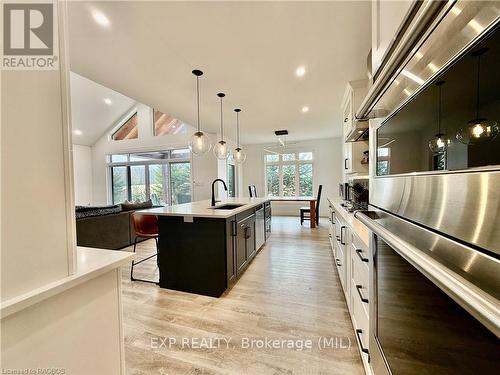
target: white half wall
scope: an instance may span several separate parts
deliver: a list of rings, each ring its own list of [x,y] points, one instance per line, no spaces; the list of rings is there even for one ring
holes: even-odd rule
[[[74,176],[75,198],[75,205],[92,205],[92,192],[93,188],[92,177],[92,149],[88,146],[73,144],[73,168]]]
[[[323,190],[320,205],[320,216],[328,216],[328,210],[327,197],[338,197],[338,185],[341,181],[342,175],[341,167],[342,163],[342,143],[340,138],[324,138],[326,139],[311,140],[300,142],[286,148],[294,152],[301,152],[312,151],[314,155],[313,168],[313,189],[316,196],[319,184],[323,184]],[[264,159],[266,145],[255,144],[243,146],[247,153],[247,159],[243,166],[243,196],[249,196],[248,189],[248,185],[255,185],[256,187],[258,196],[265,196],[265,182]],[[273,202],[273,215],[299,216],[299,207],[304,206],[308,206],[308,202]]]

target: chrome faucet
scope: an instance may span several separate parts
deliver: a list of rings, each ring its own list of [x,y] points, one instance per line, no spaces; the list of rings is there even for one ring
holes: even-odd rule
[[[218,178],[219,179],[215,179],[212,183],[212,188],[211,205],[213,207],[215,207],[216,202],[215,197],[214,187],[216,182],[218,181],[222,182],[224,187],[225,191],[229,191],[228,190],[226,183],[223,180]]]

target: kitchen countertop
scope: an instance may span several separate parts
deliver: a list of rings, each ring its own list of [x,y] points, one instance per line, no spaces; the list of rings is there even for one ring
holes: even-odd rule
[[[335,199],[327,198],[329,203],[334,207],[336,213],[338,213],[346,222],[367,248],[369,248],[369,229],[354,216],[354,212],[349,212],[340,204],[342,203],[339,199]]]
[[[133,254],[129,252],[81,247],[77,247],[76,254],[76,266],[75,273],[67,276],[31,291],[8,300],[1,303],[0,308],[0,314],[2,319],[12,314],[55,295],[63,292],[82,283],[128,263],[132,259]]]
[[[240,213],[269,201],[269,198],[228,198],[216,203],[216,207],[228,204],[242,204],[243,206],[233,209],[228,210],[222,209],[215,209],[210,207],[211,203],[210,200],[205,200],[182,204],[136,211],[137,214],[163,216],[201,217],[206,218],[226,219]]]

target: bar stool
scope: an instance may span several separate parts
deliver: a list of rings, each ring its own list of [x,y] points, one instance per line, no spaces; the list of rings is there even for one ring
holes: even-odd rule
[[[136,251],[136,247],[138,238],[144,238],[149,239],[154,238],[156,243],[156,254],[151,255],[139,261],[132,260],[131,271],[131,276],[130,274],[131,281],[137,281],[148,282],[158,284],[158,282],[149,280],[137,279],[133,277],[134,266],[139,264],[156,256],[157,257],[159,252],[158,241],[158,236],[159,232],[158,227],[158,220],[157,216],[149,215],[134,214],[131,215],[134,228],[136,235],[134,241],[134,246],[133,251],[135,255]],[[158,257],[157,259],[157,266],[158,264]]]

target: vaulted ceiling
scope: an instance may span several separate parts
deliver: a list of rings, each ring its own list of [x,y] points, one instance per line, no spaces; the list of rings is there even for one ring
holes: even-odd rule
[[[341,135],[341,101],[347,81],[365,78],[366,59],[371,43],[370,2],[351,1],[347,2],[128,2],[69,2],[70,60],[72,71],[191,124],[196,124],[195,83],[191,70],[197,68],[206,72],[201,78],[201,110],[202,128],[216,133],[219,126],[219,104],[216,92],[226,92],[225,117],[229,135],[234,132],[234,107],[241,107],[242,143],[257,143],[275,141],[273,130],[286,128],[290,131],[289,141]],[[305,66],[306,72],[303,77],[296,77],[295,71],[298,66]],[[109,21],[100,24],[95,21],[96,15]],[[307,113],[301,111],[304,106],[310,107]]]

